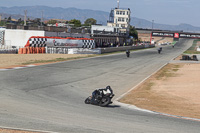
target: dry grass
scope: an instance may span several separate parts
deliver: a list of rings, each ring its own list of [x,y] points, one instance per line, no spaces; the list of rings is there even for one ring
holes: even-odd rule
[[[189,99],[183,96],[177,95],[176,96],[174,91],[174,93],[172,92],[168,93],[169,90],[163,89],[159,89],[164,85],[169,85],[170,83],[167,84],[170,78],[181,78],[179,77],[183,76],[176,72],[178,72],[185,65],[181,64],[178,65],[174,64],[168,64],[167,66],[162,69],[154,75],[148,79],[142,84],[135,89],[119,101],[128,104],[132,104],[140,108],[147,109],[153,111],[165,113],[175,115],[188,117],[195,118],[200,118],[200,105],[193,102]],[[185,78],[185,82],[187,82],[187,78]],[[171,92],[174,89],[170,89]]]
[[[43,133],[41,132],[34,132],[28,131],[18,130],[4,129],[0,129],[0,133]]]
[[[64,61],[69,60],[83,58],[92,56],[93,55],[81,54],[76,55],[74,54],[0,54],[0,68],[4,68],[13,67],[24,65],[33,64],[40,64],[56,62]]]

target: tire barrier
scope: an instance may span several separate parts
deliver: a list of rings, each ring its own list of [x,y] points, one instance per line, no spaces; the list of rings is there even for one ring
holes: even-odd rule
[[[198,61],[198,59],[196,55],[192,55],[191,57],[188,55],[182,55],[182,59],[180,60],[189,60]]]
[[[47,53],[45,51],[45,47],[25,47],[23,48],[19,48],[18,53],[19,54],[42,54]]]

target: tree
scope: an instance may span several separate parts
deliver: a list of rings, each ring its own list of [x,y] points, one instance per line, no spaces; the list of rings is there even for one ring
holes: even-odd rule
[[[83,23],[87,26],[95,25],[97,21],[96,20],[92,18],[89,18]]]
[[[49,24],[56,24],[58,22],[55,20],[50,20],[46,23]]]
[[[69,24],[74,24],[75,27],[81,27],[81,21],[79,20],[73,19],[69,21]]]
[[[130,36],[132,36],[136,41],[138,38],[138,33],[134,26],[130,26],[129,35]]]
[[[11,21],[12,20],[11,16],[9,16],[8,21]]]
[[[41,25],[41,19],[40,18],[36,18],[33,20],[34,24],[39,25]]]

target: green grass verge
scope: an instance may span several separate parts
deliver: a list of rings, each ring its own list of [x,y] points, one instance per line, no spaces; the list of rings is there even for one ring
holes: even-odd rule
[[[168,64],[168,65],[164,67],[157,73],[156,78],[158,80],[165,78],[171,77],[175,76],[175,72],[177,72],[181,66],[180,65],[172,64]]]
[[[199,50],[198,52],[197,50],[196,52],[197,42],[200,41],[200,39],[195,40],[193,41],[193,45],[187,50],[183,53],[186,54],[200,54]]]
[[[174,45],[178,42],[176,41],[174,41],[173,40],[172,45]]]

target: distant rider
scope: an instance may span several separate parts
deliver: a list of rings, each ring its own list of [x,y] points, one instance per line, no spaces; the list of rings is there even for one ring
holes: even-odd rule
[[[126,50],[126,56],[129,57],[130,55],[130,51],[128,50]]]

